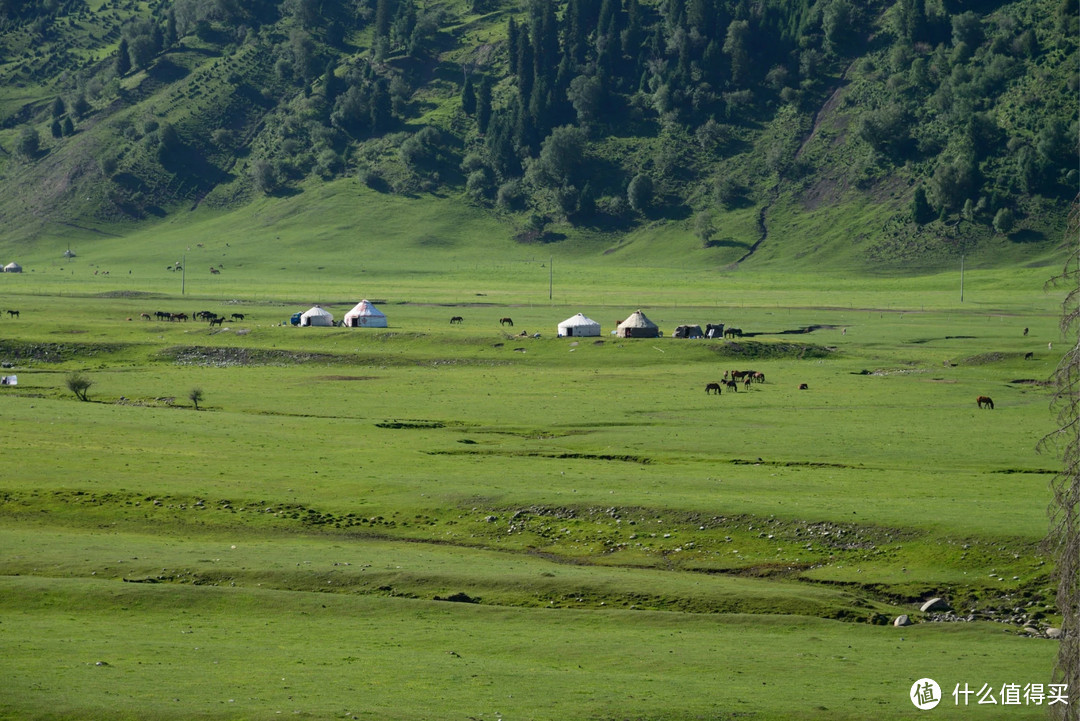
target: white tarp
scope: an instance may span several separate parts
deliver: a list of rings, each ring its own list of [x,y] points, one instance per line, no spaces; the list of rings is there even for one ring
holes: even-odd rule
[[[3,376],[0,380],[0,385],[11,386],[17,385],[17,376],[12,375],[10,376]]]

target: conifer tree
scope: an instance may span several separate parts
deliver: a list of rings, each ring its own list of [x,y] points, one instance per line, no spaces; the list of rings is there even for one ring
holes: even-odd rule
[[[131,69],[131,62],[128,43],[126,38],[121,38],[116,52],[115,63],[115,70],[119,76],[125,76]]]

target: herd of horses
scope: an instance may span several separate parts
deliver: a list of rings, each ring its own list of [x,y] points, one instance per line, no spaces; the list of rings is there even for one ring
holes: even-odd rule
[[[765,383],[765,377],[764,373],[752,370],[730,370],[724,372],[722,381],[718,382],[711,382],[706,385],[705,390],[706,394],[715,393],[713,394],[720,395],[724,386],[733,392],[737,392],[739,381],[742,381],[745,390],[749,390],[754,382]]]
[[[152,319],[151,314],[145,312],[140,314],[141,319],[149,321],[155,318],[158,320],[174,322],[185,322],[192,318],[198,320],[207,321],[212,326],[222,324],[226,318],[224,315],[220,316],[213,312],[204,310],[195,312],[191,317],[184,313],[173,313],[162,311],[155,311]],[[234,313],[229,317],[234,321],[243,321],[245,318],[245,314],[239,313]]]

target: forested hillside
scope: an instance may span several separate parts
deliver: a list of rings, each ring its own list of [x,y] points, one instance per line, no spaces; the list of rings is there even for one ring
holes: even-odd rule
[[[502,0],[49,0],[3,0],[0,4],[0,217],[9,243],[39,237],[58,226],[113,229],[204,208],[236,208],[261,196],[290,196],[318,184],[351,177],[379,193],[451,197],[490,209],[519,241],[555,241],[567,235],[671,227],[737,259],[756,249],[773,217],[790,229],[816,216],[872,265],[940,256],[996,238],[1036,247],[1057,241],[1077,186],[1078,0],[959,1],[955,0],[568,0],[561,2]],[[753,230],[728,238],[733,218],[752,218]]]

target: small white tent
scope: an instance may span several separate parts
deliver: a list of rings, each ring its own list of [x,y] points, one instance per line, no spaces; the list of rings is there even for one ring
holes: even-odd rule
[[[585,316],[581,312],[558,324],[558,337],[567,337],[596,336],[601,336],[601,327],[599,323]]]
[[[333,326],[333,316],[327,311],[316,305],[301,315],[299,326]]]
[[[345,315],[343,321],[344,326],[349,327],[362,327],[383,328],[387,328],[387,317],[366,299],[364,299]]]
[[[3,267],[3,272],[10,273],[22,273],[22,268],[17,262],[11,262]]]
[[[617,337],[628,338],[654,338],[660,335],[658,326],[647,318],[639,309],[632,314],[618,326],[616,333]]]

